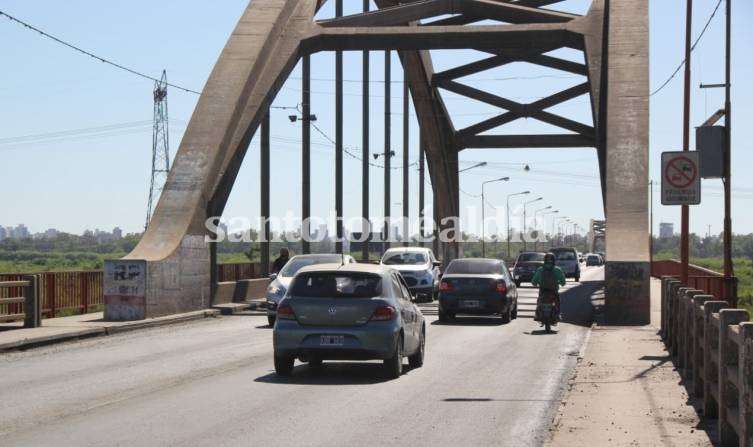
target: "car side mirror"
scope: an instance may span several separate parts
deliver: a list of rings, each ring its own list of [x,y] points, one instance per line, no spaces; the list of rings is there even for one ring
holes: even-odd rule
[[[432,263],[434,267],[438,267],[442,265],[441,261],[433,261],[433,263]]]
[[[272,273],[268,275],[270,280],[275,280],[277,277],[277,273]]]

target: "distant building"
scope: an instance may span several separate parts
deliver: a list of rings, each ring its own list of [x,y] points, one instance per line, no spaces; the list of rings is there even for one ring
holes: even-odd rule
[[[2,226],[0,226],[0,241],[1,241],[7,238],[8,236],[6,229]]]
[[[117,240],[122,239],[122,229],[118,228],[120,227],[115,227],[112,232],[113,238]]]
[[[16,239],[23,239],[28,238],[31,236],[29,231],[27,227],[23,224],[19,224],[14,228],[12,233],[12,237]]]
[[[669,238],[673,237],[674,233],[673,227],[673,223],[660,223],[659,236],[661,238]]]

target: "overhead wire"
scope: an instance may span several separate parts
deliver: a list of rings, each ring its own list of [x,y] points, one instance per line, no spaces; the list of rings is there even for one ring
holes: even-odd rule
[[[77,46],[67,42],[25,22],[0,10],[0,16],[5,16],[10,20],[38,33],[43,36],[65,46],[99,61],[143,78],[158,82],[162,82],[158,78],[147,75],[136,70],[117,63],[103,57],[94,54]],[[190,93],[200,95],[200,92],[176,84],[166,83],[169,86]]]
[[[716,6],[712,12],[701,32],[690,48],[691,53],[693,51],[706,31],[711,21],[715,15],[721,4],[723,0],[719,0]],[[686,59],[683,59],[682,61],[676,69],[667,79],[662,85],[648,96],[653,96],[660,91],[669,84],[669,83],[676,75],[684,65],[686,63]]]

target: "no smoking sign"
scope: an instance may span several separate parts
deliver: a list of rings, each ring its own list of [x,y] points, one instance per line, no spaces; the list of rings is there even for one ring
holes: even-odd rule
[[[679,151],[675,152],[662,152],[662,205],[695,205],[700,204],[701,198],[700,178],[698,160],[698,153],[693,151]]]

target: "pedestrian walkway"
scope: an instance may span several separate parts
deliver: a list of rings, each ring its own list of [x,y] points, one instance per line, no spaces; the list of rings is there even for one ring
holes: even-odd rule
[[[651,279],[652,325],[631,327],[595,325],[592,331],[565,398],[560,408],[547,446],[708,446],[715,437],[715,420],[701,420],[697,414],[702,406],[701,401],[690,398],[658,333],[661,281]]]

